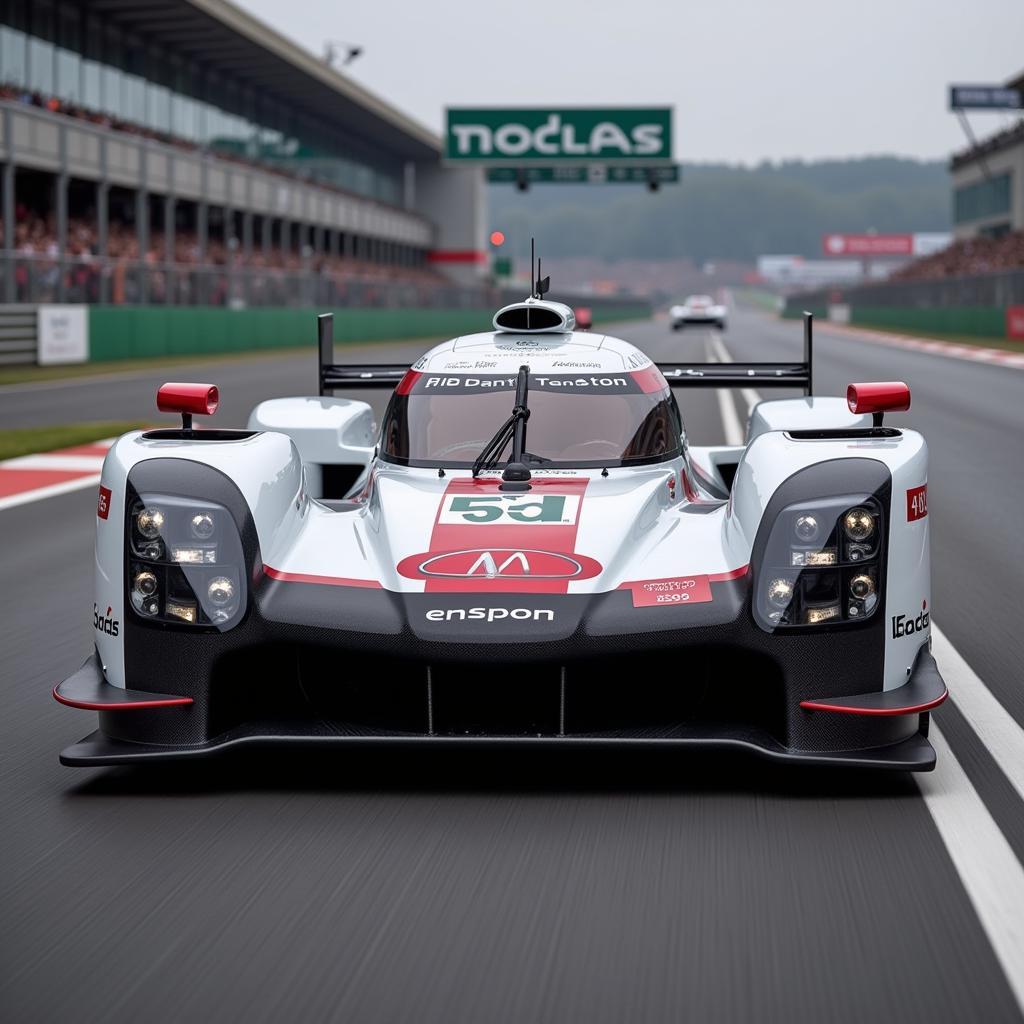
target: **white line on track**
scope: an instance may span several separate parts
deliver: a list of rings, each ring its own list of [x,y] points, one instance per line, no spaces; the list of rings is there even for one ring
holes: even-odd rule
[[[1024,869],[933,720],[930,739],[936,749],[937,765],[933,773],[918,777],[918,784],[930,813],[1020,1007],[1024,1012]]]
[[[90,475],[3,497],[0,497],[0,511],[81,489],[98,486],[101,478],[100,473]]]
[[[940,666],[952,699],[1020,796],[1024,800],[1024,730],[1007,711],[941,631],[932,624],[932,652]]]
[[[725,443],[731,446],[738,446],[744,444],[744,433],[731,392],[727,389],[717,388],[715,392],[722,421]],[[709,342],[706,348],[710,361],[733,361],[729,358],[722,360],[714,350],[713,345]]]
[[[937,753],[936,771],[915,777],[937,829],[1021,1009],[1024,1013],[1024,869],[933,719],[929,737]],[[1024,732],[934,623],[931,630],[933,653],[958,708],[1019,794],[1024,798]],[[735,406],[727,390],[719,389],[720,405],[727,443],[743,443],[729,441],[730,432],[739,433]],[[708,346],[720,362],[733,361],[720,338],[713,335]],[[743,398],[751,408],[761,397],[752,389]],[[728,405],[722,405],[721,396],[728,397]]]

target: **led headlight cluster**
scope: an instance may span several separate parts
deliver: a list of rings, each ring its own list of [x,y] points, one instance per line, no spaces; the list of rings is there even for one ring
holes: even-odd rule
[[[883,531],[882,509],[876,498],[852,496],[791,505],[784,509],[773,524],[764,553],[754,600],[755,613],[761,625],[769,629],[861,621],[871,616],[879,605],[880,571]]]
[[[238,531],[229,511],[217,504],[146,493],[130,504],[126,538],[129,600],[134,611],[144,620],[228,629],[242,616],[245,604],[243,551]]]

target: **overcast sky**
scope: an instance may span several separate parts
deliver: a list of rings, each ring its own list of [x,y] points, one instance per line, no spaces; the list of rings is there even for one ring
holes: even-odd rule
[[[491,0],[372,0],[366,3],[340,3],[336,0],[235,0],[262,19],[320,55],[325,39],[353,41],[366,49],[348,71],[353,78],[440,133],[445,105],[673,105],[675,109],[675,157],[687,161],[725,160],[733,162],[889,153],[927,158],[942,157],[965,144],[960,126],[947,108],[948,83],[999,84],[1024,70],[1024,0],[679,0],[659,3],[648,0],[516,0],[510,4]],[[1009,122],[1003,114],[971,114],[976,133],[986,135]]]

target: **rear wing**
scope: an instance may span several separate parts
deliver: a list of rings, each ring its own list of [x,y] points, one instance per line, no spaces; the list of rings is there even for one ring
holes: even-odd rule
[[[764,388],[802,388],[806,395],[811,395],[813,387],[813,315],[809,312],[803,312],[804,357],[802,362],[744,362],[684,363],[657,363],[658,367],[671,387],[735,388],[749,386]]]
[[[813,315],[806,311],[803,315],[804,335],[804,358],[802,362],[763,362],[657,363],[658,367],[671,387],[688,388],[734,388],[752,386],[763,388],[801,388],[807,396],[813,392]],[[334,363],[333,314],[320,314],[317,318],[319,357],[319,395],[327,395],[340,388],[395,388],[410,367],[403,364],[369,364],[343,365]]]

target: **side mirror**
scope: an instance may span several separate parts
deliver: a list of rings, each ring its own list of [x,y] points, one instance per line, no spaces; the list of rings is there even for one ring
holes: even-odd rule
[[[212,415],[219,406],[219,391],[216,385],[196,383],[170,382],[160,386],[157,393],[157,406],[160,412],[180,413],[182,417],[182,430],[192,431],[192,415]]]
[[[848,386],[847,401],[850,411],[855,414],[872,414],[875,427],[881,427],[884,411],[908,411],[911,406],[911,392],[909,387],[904,381],[853,383]]]

